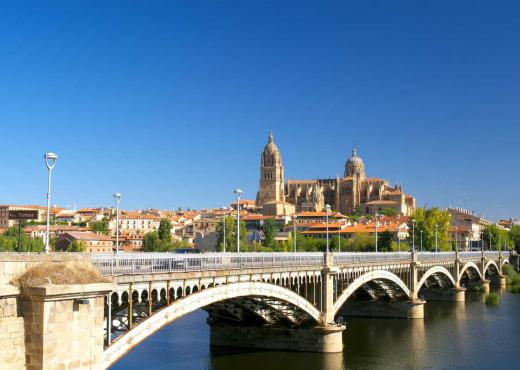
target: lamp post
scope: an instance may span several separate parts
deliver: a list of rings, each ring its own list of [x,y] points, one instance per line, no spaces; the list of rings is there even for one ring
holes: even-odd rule
[[[341,237],[340,235],[341,227],[342,226],[338,227],[338,252],[341,252]]]
[[[377,254],[378,250],[378,218],[379,216],[376,212],[375,215],[375,251]]]
[[[239,212],[240,214],[240,199],[243,192],[241,189],[238,188],[234,190],[234,193],[236,197],[237,203],[237,229],[236,233],[237,239],[237,253],[240,253],[240,220],[239,222],[240,217]]]
[[[436,252],[440,251],[438,249],[438,224],[435,224],[435,250]]]
[[[492,249],[492,244],[491,233],[489,233],[489,251],[493,250]]]
[[[116,255],[119,251],[119,205],[122,195],[121,193],[117,192],[113,194],[113,197],[116,204]]]
[[[50,218],[50,214],[51,192],[51,176],[53,168],[55,167],[56,161],[58,157],[55,153],[49,152],[44,155],[45,164],[48,170],[48,181],[47,204],[46,226],[45,249],[45,253],[49,253],[49,240]]]
[[[414,220],[412,220],[412,236],[413,234],[412,239],[412,251],[415,252],[415,225],[416,221]]]
[[[326,251],[328,254],[329,250],[329,213],[331,209],[331,206],[328,204],[326,204],[326,242]]]
[[[297,217],[296,212],[293,217],[293,237],[294,253],[298,252],[297,251],[296,231],[296,219]]]
[[[423,231],[421,228],[420,233],[420,241],[421,253],[423,250]]]
[[[222,208],[223,216],[223,251],[225,254],[226,250],[226,216],[225,212],[227,211],[227,207],[223,206]]]

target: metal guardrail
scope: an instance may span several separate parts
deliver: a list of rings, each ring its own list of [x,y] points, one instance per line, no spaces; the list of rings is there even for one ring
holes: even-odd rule
[[[334,264],[361,263],[389,262],[394,261],[408,260],[411,261],[411,253],[405,252],[343,252],[333,253]]]
[[[456,253],[454,252],[419,252],[418,251],[417,256],[418,261],[436,261],[451,260],[455,260],[455,257]]]
[[[320,266],[324,264],[324,253],[245,253],[241,254],[229,253],[187,254],[163,253],[102,254],[92,254],[92,262],[100,271],[104,275],[142,274],[145,273],[178,272],[205,271],[242,269],[251,268],[257,269],[279,267]]]
[[[91,254],[91,260],[103,275],[123,275],[153,273],[205,271],[229,270],[250,268],[255,269],[283,267],[305,267],[320,266],[325,263],[325,253],[318,252],[288,253],[272,252],[274,253],[215,253],[195,254],[151,253]],[[379,263],[392,262],[412,262],[412,252],[340,252],[333,254],[333,263],[338,265],[345,264]],[[455,260],[456,252],[417,252],[417,261],[436,261]],[[481,258],[482,251],[465,251],[459,253],[459,258],[466,259]],[[487,251],[483,253],[486,258],[496,258],[500,255],[498,251]],[[507,251],[501,253],[507,256]]]

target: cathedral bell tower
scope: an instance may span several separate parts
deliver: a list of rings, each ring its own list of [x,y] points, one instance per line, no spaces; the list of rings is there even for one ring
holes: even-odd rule
[[[261,155],[259,190],[256,199],[256,206],[259,208],[263,207],[264,203],[273,202],[285,202],[284,189],[284,175],[281,156],[278,148],[274,142],[272,131],[270,131],[268,142]]]

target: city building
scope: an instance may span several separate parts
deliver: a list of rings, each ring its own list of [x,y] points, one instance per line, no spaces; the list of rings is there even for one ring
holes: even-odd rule
[[[49,225],[49,235],[50,239],[57,238],[61,234],[68,232],[91,232],[90,228],[84,227],[64,225]],[[46,225],[29,225],[23,229],[26,234],[34,238],[39,238],[44,239],[46,234]]]
[[[106,253],[113,252],[114,245],[112,237],[111,237],[90,232],[67,232],[62,234],[57,238],[56,243],[56,250],[66,250],[71,243],[75,241],[81,242],[85,244],[85,251],[91,253]]]
[[[157,231],[159,227],[160,223],[160,218],[153,216],[140,214],[139,212],[128,211],[120,214],[119,219],[119,228],[120,232],[131,231],[138,231],[144,234],[153,231]],[[115,232],[116,228],[116,217],[112,217],[114,218],[109,222],[109,229]]]
[[[284,184],[284,170],[281,154],[274,141],[271,131],[268,140],[268,142],[261,155],[259,189],[257,194],[255,207],[265,215],[289,215],[295,212],[319,212],[324,210],[326,203],[330,205],[333,211],[345,214],[374,214],[388,208],[394,209],[400,214],[408,216],[412,214],[415,208],[415,198],[404,192],[401,185],[392,186],[384,179],[367,177],[363,160],[357,154],[356,149],[352,149],[352,155],[347,159],[343,177],[309,180],[289,180]]]

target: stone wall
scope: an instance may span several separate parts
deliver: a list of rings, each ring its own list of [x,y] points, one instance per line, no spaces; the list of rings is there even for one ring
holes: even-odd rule
[[[0,285],[0,368],[3,370],[17,370],[25,368],[24,318],[22,317],[20,300],[19,299],[19,292],[16,287],[8,285]]]
[[[30,288],[23,294],[23,313],[25,321],[25,339],[26,369],[101,369],[103,360],[104,322],[104,296],[114,288],[114,284],[108,283],[81,285],[47,285]]]

